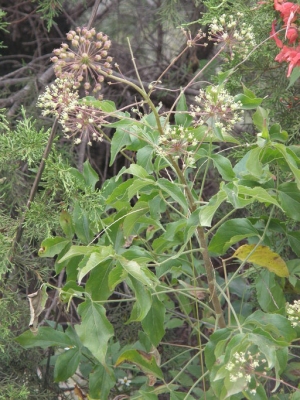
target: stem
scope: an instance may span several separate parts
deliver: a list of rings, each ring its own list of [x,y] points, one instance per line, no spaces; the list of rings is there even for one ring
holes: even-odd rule
[[[80,172],[84,171],[83,170],[83,167],[86,150],[87,145],[89,138],[88,132],[86,131],[84,131],[82,136],[82,140],[79,146],[78,156],[77,167]]]
[[[91,28],[97,13],[97,11],[99,7],[101,0],[96,0],[94,4],[93,9],[91,14],[87,25],[87,29],[90,30]]]
[[[137,85],[130,81],[126,79],[120,78],[114,75],[110,75],[102,71],[103,76],[107,78],[111,78],[116,81],[127,85],[132,87],[133,88],[140,94],[151,109],[155,117],[157,125],[158,130],[161,135],[163,134],[163,129],[160,122],[159,115],[155,107],[155,106],[146,92]]]
[[[182,94],[191,86],[198,77],[198,76],[202,74],[206,69],[219,55],[224,49],[227,46],[225,45],[220,48],[220,49],[208,62],[201,70],[197,72],[197,73],[190,81],[181,91],[179,95],[173,104],[170,110],[169,111],[169,116],[171,115]],[[169,122],[169,118],[170,117],[166,118],[165,125]]]
[[[141,87],[142,88],[144,92],[146,92],[141,79],[136,65],[135,60],[131,46],[129,38],[127,38],[127,40],[131,56],[131,58],[134,68],[136,74]]]
[[[221,328],[225,328],[226,325],[220,301],[217,293],[215,281],[215,274],[213,266],[209,255],[208,248],[203,227],[199,225],[197,228],[197,236],[198,242],[201,248],[202,255],[206,272],[209,290],[212,304],[215,312],[218,325]],[[190,189],[184,176],[181,170],[176,162],[171,158],[169,158],[170,161],[180,180],[182,184],[184,184],[189,207],[191,213],[197,209],[197,204],[196,204]]]

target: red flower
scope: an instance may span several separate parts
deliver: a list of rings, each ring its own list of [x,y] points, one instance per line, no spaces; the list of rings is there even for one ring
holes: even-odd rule
[[[295,43],[298,38],[298,29],[295,27],[288,27],[286,31],[286,37],[291,44]]]
[[[284,22],[284,25],[287,25],[296,20],[297,16],[295,15],[300,12],[300,6],[291,2],[284,2],[284,0],[274,0],[274,6],[275,10],[279,11]]]
[[[290,63],[288,68],[287,77],[291,77],[290,76],[294,67],[299,66],[300,66],[300,45],[295,48],[291,48],[287,46],[284,46],[280,52],[276,57],[275,60],[279,62],[283,62],[285,61]]]
[[[275,60],[279,62],[286,62],[290,63],[288,69],[287,73],[287,77],[291,77],[290,76],[294,67],[299,66],[300,66],[300,44],[296,47],[290,47],[282,44],[284,43],[279,39],[275,30],[275,25],[276,21],[273,21],[271,34],[274,39],[276,43],[277,47],[281,48],[281,50],[277,56],[276,56]]]

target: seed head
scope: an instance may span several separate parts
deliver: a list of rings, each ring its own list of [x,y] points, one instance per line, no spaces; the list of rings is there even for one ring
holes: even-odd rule
[[[74,80],[76,86],[78,87],[82,84],[88,84],[84,88],[87,96],[91,88],[94,92],[98,92],[101,88],[101,83],[104,79],[102,73],[103,71],[108,74],[112,73],[111,67],[112,57],[108,56],[108,51],[111,45],[111,41],[101,32],[97,33],[95,29],[88,30],[87,28],[77,28],[76,31],[71,30],[67,35],[67,39],[72,43],[70,48],[68,44],[63,43],[60,48],[54,50],[54,56],[50,59],[55,65],[54,70],[57,77],[70,79]]]
[[[84,104],[77,102],[76,106],[69,108],[65,108],[61,115],[59,121],[67,138],[74,137],[74,144],[79,144],[85,134],[89,137],[89,145],[91,145],[91,140],[98,141],[102,141],[102,136],[101,128],[102,124],[106,122],[105,119],[105,114],[100,110],[93,107],[93,106]]]

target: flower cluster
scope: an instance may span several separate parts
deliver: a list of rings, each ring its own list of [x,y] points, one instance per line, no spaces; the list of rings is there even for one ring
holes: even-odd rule
[[[101,126],[105,121],[105,113],[91,104],[80,101],[78,90],[81,84],[85,90],[86,96],[90,90],[97,93],[101,87],[101,82],[104,80],[103,73],[108,74],[112,73],[110,68],[112,59],[108,54],[111,43],[107,36],[101,32],[97,33],[95,29],[77,28],[76,31],[70,31],[67,35],[67,39],[71,41],[72,46],[74,50],[70,49],[67,43],[63,43],[60,49],[54,50],[55,56],[50,59],[55,63],[54,68],[56,79],[54,83],[46,88],[44,93],[40,95],[37,102],[37,106],[43,109],[42,113],[44,116],[51,115],[58,117],[64,131],[66,138],[74,137],[74,144],[80,144],[84,136],[89,138],[88,144],[91,145],[91,140],[102,140]]]
[[[189,147],[195,148],[198,143],[194,135],[190,130],[185,128],[182,126],[173,126],[167,125],[164,130],[164,134],[159,137],[158,142],[159,146],[157,150],[158,154],[162,156],[172,155],[176,159],[185,156],[185,164],[188,166],[192,166],[195,161],[193,155],[194,151],[189,149]]]
[[[198,31],[195,37],[192,37],[191,32],[188,30],[183,29],[185,28],[181,28],[181,29],[187,40],[186,45],[187,43],[187,47],[193,47],[197,45],[205,47],[209,46],[207,42],[203,42],[203,39],[205,39],[207,35],[200,29]]]
[[[256,45],[255,38],[253,31],[253,27],[248,25],[244,22],[240,22],[239,20],[235,20],[232,15],[228,16],[224,14],[218,18],[214,18],[210,26],[210,30],[209,34],[208,39],[214,41],[216,45],[220,43],[226,45],[227,50],[229,51],[230,57],[232,60],[236,55],[243,57],[247,55],[253,48]],[[244,13],[237,12],[237,18],[242,18]]]
[[[43,109],[42,114],[43,116],[52,115],[59,117],[64,110],[70,108],[74,107],[78,102],[79,96],[76,90],[76,85],[72,80],[57,78],[54,83],[46,87],[45,92],[38,97],[37,106]]]
[[[69,45],[65,43],[62,44],[60,49],[55,49],[53,53],[55,56],[51,58],[51,61],[55,63],[54,70],[57,77],[66,78],[70,77],[77,83],[75,84],[79,87],[82,82],[87,95],[91,87],[91,79],[93,82],[93,91],[96,92],[101,89],[101,84],[104,80],[102,73],[104,71],[108,74],[112,73],[111,67],[112,57],[108,56],[108,51],[111,45],[111,41],[102,32],[96,33],[95,29],[77,28],[76,31],[70,31],[67,35],[67,39],[71,42],[73,49],[69,47]]]
[[[258,368],[266,369],[265,365],[262,365],[266,363],[266,360],[261,358],[260,352],[252,355],[250,351],[245,352],[237,352],[233,354],[233,361],[228,362],[227,366],[225,367],[230,373],[229,378],[231,382],[235,382],[240,379],[244,379],[247,385],[252,383],[250,387],[252,387],[250,391],[252,394],[256,394],[256,390],[253,386],[253,382],[255,385],[255,374]],[[266,371],[264,370],[259,374],[266,375]]]
[[[81,143],[83,135],[87,135],[90,139],[88,143],[91,146],[91,140],[102,141],[101,125],[106,122],[105,119],[105,114],[91,105],[79,100],[79,96],[77,90],[72,90],[74,87],[70,81],[66,79],[57,78],[53,84],[46,88],[45,92],[38,97],[37,106],[43,109],[42,114],[43,116],[52,115],[59,118],[59,121],[62,126],[66,138],[75,138],[73,143],[77,144]]]
[[[292,71],[296,66],[300,66],[300,43],[299,30],[297,26],[297,17],[300,13],[300,5],[289,2],[285,2],[285,0],[274,0],[274,6],[275,10],[279,11],[284,24],[285,32],[285,39],[288,43],[288,45],[284,44],[282,40],[278,36],[275,29],[276,21],[273,21],[272,26],[271,33],[271,37],[275,40],[277,47],[281,49],[279,53],[275,58],[275,61],[281,62],[285,62],[289,63],[287,74],[287,78],[291,75]]]
[[[105,119],[105,114],[100,110],[95,108],[91,105],[87,105],[78,103],[77,104],[65,109],[62,113],[59,120],[63,128],[64,133],[66,138],[77,137],[74,139],[74,143],[77,144],[81,143],[83,136],[86,135],[89,137],[88,145],[92,145],[91,140],[97,141],[102,141],[102,136],[101,128],[102,124],[106,122]]]
[[[300,300],[295,300],[293,304],[286,303],[286,308],[287,316],[293,327],[295,327],[300,326]]]
[[[190,115],[195,119],[194,126],[206,124],[222,130],[220,131],[225,134],[231,130],[235,124],[241,120],[243,113],[240,109],[243,104],[239,101],[235,101],[234,97],[230,95],[228,91],[221,86],[208,86],[205,91],[201,89],[198,96],[195,97],[196,105],[191,105],[191,110]]]

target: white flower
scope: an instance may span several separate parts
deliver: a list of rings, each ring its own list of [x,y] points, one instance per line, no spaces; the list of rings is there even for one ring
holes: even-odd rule
[[[131,379],[130,381],[126,376],[122,379],[123,378],[118,379],[118,381],[121,385],[125,385],[129,387],[131,383]]]

